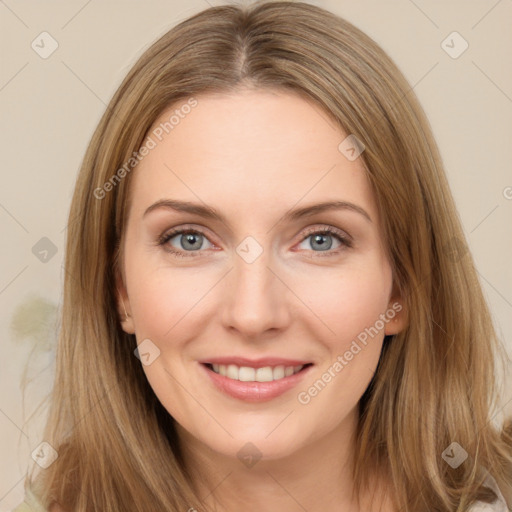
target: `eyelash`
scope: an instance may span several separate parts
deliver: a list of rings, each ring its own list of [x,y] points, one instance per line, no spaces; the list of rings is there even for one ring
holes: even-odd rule
[[[352,242],[348,236],[335,228],[329,226],[323,229],[313,228],[308,229],[299,243],[303,242],[312,235],[326,235],[333,236],[343,245],[336,250],[320,251],[310,251],[315,253],[315,257],[326,257],[335,256],[341,253],[346,248],[352,248]],[[177,235],[190,234],[199,234],[208,239],[205,233],[198,229],[184,228],[173,230],[164,234],[158,239],[157,244],[159,246],[164,246],[171,239]],[[203,256],[200,254],[193,254],[196,252],[200,253],[203,251],[180,251],[166,246],[165,250],[177,257],[194,257]]]

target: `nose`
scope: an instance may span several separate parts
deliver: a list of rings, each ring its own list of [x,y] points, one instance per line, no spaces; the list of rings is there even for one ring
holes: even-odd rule
[[[255,339],[268,331],[278,331],[286,327],[290,320],[290,310],[288,302],[290,295],[290,291],[274,270],[270,267],[272,262],[268,252],[264,251],[255,261],[249,263],[237,254],[234,255],[234,268],[226,277],[227,281],[225,285],[226,299],[223,303],[222,319],[225,327],[231,330],[236,330],[245,338]]]

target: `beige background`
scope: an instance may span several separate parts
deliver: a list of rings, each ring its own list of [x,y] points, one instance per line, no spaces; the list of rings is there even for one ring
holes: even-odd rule
[[[1,240],[0,317],[2,356],[0,363],[0,441],[2,466],[0,470],[0,512],[9,510],[23,499],[22,481],[32,452],[40,442],[45,409],[35,414],[36,407],[50,390],[54,369],[55,323],[61,298],[63,252],[67,212],[76,174],[88,141],[106,105],[129,68],[148,45],[182,19],[209,6],[206,1],[113,1],[109,0],[37,1],[0,0],[0,29],[2,64],[0,75],[0,96],[2,145],[0,203]],[[462,221],[500,336],[512,354],[512,171],[512,65],[509,52],[512,47],[512,0],[450,0],[339,1],[310,1],[342,15],[373,37],[393,58],[409,80],[426,111],[439,144]],[[440,44],[455,30],[468,42],[469,48],[455,60],[445,52]],[[45,30],[58,42],[58,49],[44,60],[30,45]],[[31,250],[42,237],[50,239],[57,252],[41,262]],[[506,410],[512,415],[512,393],[509,389],[502,400]],[[462,41],[452,37],[447,40],[453,51],[460,51]],[[29,381],[23,397],[21,382],[24,374]]]

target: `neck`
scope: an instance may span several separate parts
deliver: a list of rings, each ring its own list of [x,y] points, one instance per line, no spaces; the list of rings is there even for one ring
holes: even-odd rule
[[[198,496],[210,509],[231,512],[242,510],[275,512],[283,510],[317,512],[328,510],[342,510],[346,512],[358,512],[370,508],[360,508],[356,498],[353,494],[353,460],[355,436],[357,424],[357,411],[355,410],[334,430],[327,433],[312,443],[303,445],[290,455],[277,459],[261,459],[250,467],[237,458],[218,453],[196,439],[177,424],[180,441],[187,467],[194,480],[193,484]],[[361,502],[361,507],[369,500],[367,496]]]

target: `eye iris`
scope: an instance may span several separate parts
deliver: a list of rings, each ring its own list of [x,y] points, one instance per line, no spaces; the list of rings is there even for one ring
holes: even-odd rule
[[[317,235],[312,235],[313,238],[312,247],[315,248],[315,244],[320,244],[317,248],[323,251],[324,250],[328,250],[331,248],[332,244],[332,239],[331,235],[321,234],[315,234]],[[328,242],[324,242],[327,237],[329,240]]]
[[[181,237],[181,244],[184,249],[196,250],[201,248],[202,242],[202,235],[198,234],[190,233],[186,234],[182,234]],[[187,247],[187,244],[192,244],[193,246],[195,241],[196,243],[196,247]],[[198,239],[199,240],[199,244],[197,246],[197,244]]]

